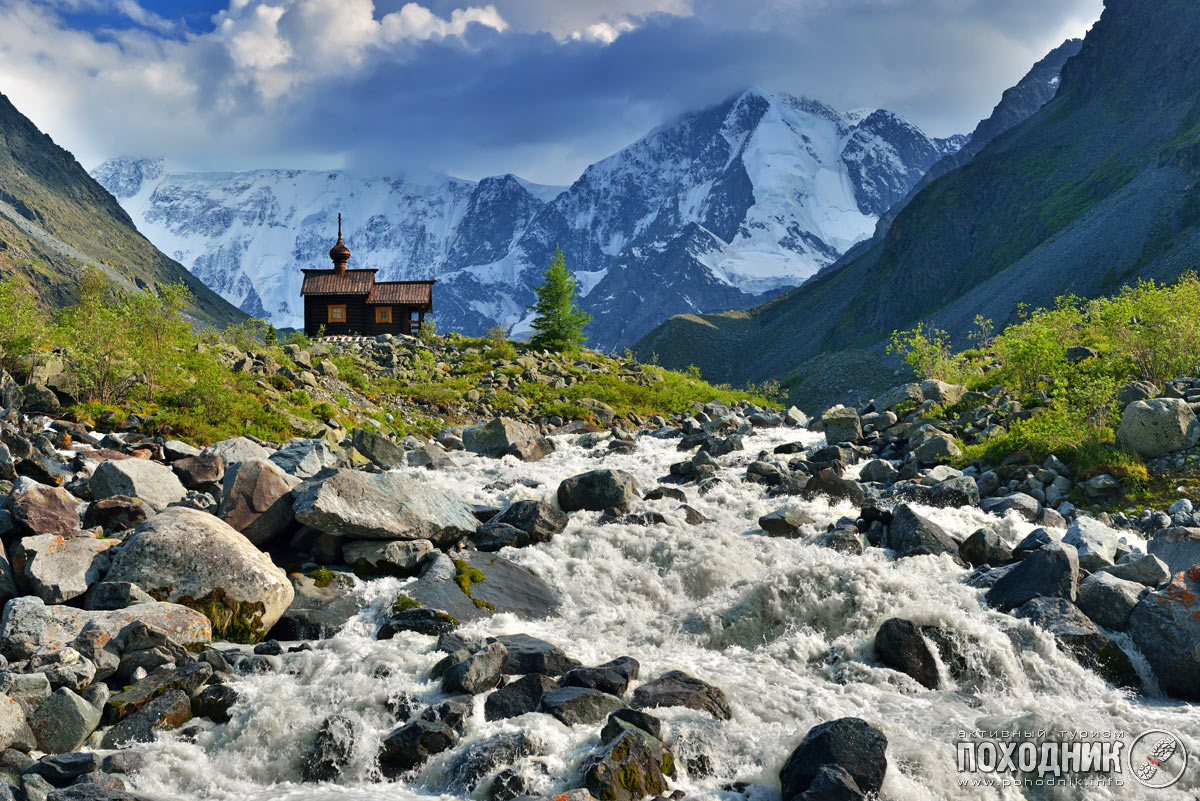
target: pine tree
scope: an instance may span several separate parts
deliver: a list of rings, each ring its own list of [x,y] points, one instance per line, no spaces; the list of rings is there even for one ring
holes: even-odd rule
[[[534,333],[531,339],[531,345],[556,352],[577,348],[587,340],[582,330],[592,318],[577,307],[577,286],[575,277],[566,267],[564,255],[557,246],[553,261],[544,274],[542,284],[536,287],[537,301],[529,308],[537,314],[531,324]]]

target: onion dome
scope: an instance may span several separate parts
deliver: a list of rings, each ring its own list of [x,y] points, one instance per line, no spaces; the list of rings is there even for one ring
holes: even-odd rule
[[[339,212],[338,219],[338,236],[337,241],[329,253],[331,259],[335,265],[344,264],[348,261],[351,255],[349,248],[345,245],[342,237],[341,222],[341,215]]]

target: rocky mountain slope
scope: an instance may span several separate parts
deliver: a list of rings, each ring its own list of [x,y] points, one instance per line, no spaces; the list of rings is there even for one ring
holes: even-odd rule
[[[741,381],[788,376],[795,395],[817,404],[840,390],[867,393],[892,379],[892,371],[880,366],[881,342],[893,331],[925,318],[961,342],[977,313],[1001,326],[1013,320],[1020,303],[1042,306],[1067,293],[1094,297],[1138,278],[1168,279],[1194,267],[1200,254],[1196,151],[1200,141],[1196,43],[1200,38],[1200,9],[1185,1],[1150,4],[1108,0],[1104,14],[1063,69],[1059,91],[1039,112],[995,139],[966,164],[934,181],[912,199],[880,241],[795,291],[749,312],[673,319],[646,337],[636,349],[644,356],[652,352],[667,365],[697,364],[711,379]]]
[[[819,102],[751,89],[714,107],[683,116],[590,168],[568,188],[535,186],[510,175],[470,182],[439,175],[364,178],[336,172],[169,173],[156,161],[112,159],[93,171],[157,244],[242,310],[286,327],[300,324],[300,267],[323,266],[336,213],[343,212],[356,265],[381,269],[381,278],[438,278],[435,316],[441,327],[476,335],[499,323],[523,334],[532,291],[557,244],[581,280],[584,307],[596,317],[589,331],[594,346],[604,349],[626,347],[669,314],[746,307],[811,276],[871,232],[880,214],[909,191],[931,165],[963,144],[963,137],[935,141],[895,114],[883,110],[840,113]]]
[[[129,289],[151,287],[162,283],[183,281],[190,287],[194,300],[187,312],[199,321],[221,325],[243,319],[244,315],[174,261],[166,257],[139,233],[130,217],[104,188],[92,179],[70,153],[56,145],[0,93],[0,277],[14,277],[52,309],[71,303],[88,268],[97,268],[119,286]]]

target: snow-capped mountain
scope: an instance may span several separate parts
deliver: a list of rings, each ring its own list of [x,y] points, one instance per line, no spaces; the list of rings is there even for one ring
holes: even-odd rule
[[[569,188],[539,186],[508,175],[473,182],[435,174],[369,178],[340,172],[270,170],[230,173],[170,173],[157,161],[113,158],[92,173],[118,199],[148,238],[231,302],[282,327],[301,324],[300,268],[325,266],[338,212],[343,213],[353,266],[379,268],[381,280],[436,277],[435,314],[439,327],[478,334],[499,323],[519,334],[526,330],[525,308],[556,244],[562,247],[584,293],[583,304],[595,317],[589,332],[594,347],[624,348],[671,314],[743,308],[806,279],[872,232],[878,216],[910,189],[934,162],[961,147],[966,138],[932,139],[898,115],[880,109],[840,113],[817,101],[752,88],[714,107],[683,116],[590,168]]]

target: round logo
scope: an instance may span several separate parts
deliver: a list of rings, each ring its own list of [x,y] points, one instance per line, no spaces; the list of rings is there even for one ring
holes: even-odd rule
[[[1188,755],[1182,741],[1174,734],[1164,730],[1152,729],[1141,733],[1133,739],[1127,751],[1127,756],[1131,773],[1134,779],[1146,787],[1156,789],[1166,788],[1176,783],[1182,776],[1187,766]]]

